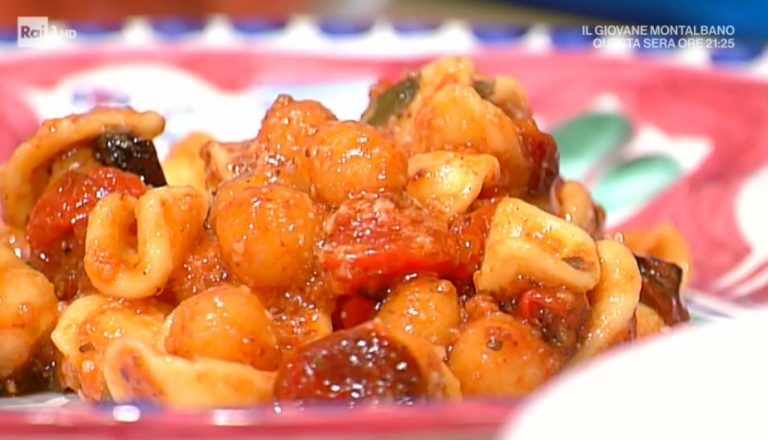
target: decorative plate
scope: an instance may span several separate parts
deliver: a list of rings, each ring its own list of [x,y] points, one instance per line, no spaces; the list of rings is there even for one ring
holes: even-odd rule
[[[358,118],[367,103],[367,86],[381,76],[394,76],[447,52],[471,56],[482,72],[513,75],[523,83],[539,123],[554,134],[560,147],[563,175],[585,181],[608,212],[609,226],[644,226],[667,221],[678,227],[689,241],[694,259],[693,288],[687,299],[695,317],[704,321],[736,316],[752,306],[768,302],[768,206],[761,197],[768,184],[768,71],[762,48],[729,53],[680,50],[672,51],[610,52],[594,50],[589,39],[574,29],[508,26],[471,26],[465,23],[354,23],[337,21],[232,19],[218,17],[205,21],[137,19],[118,24],[63,24],[78,32],[75,40],[51,40],[44,49],[16,49],[15,34],[0,31],[0,157],[4,161],[13,149],[34,131],[42,119],[86,110],[97,104],[131,105],[137,109],[160,111],[167,119],[167,131],[157,143],[162,152],[176,138],[192,130],[204,130],[226,141],[254,137],[265,109],[279,92],[320,100],[341,118]],[[87,438],[119,438],[139,436],[158,438],[247,437],[284,435],[315,438],[365,435],[369,438],[410,435],[431,438],[490,437],[517,405],[514,401],[471,400],[460,405],[435,404],[417,407],[347,410],[325,407],[277,414],[273,407],[188,413],[132,406],[89,407],[61,396],[45,395],[0,400],[0,439],[60,432]]]

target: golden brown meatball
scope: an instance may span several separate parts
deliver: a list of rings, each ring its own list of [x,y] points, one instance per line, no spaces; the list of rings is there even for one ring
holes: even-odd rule
[[[259,156],[254,162],[254,169],[284,175],[283,179],[289,178],[297,189],[308,190],[310,182],[309,171],[309,163],[305,149],[305,143],[307,138],[315,133],[322,124],[337,120],[334,114],[320,103],[312,100],[301,100],[297,101],[287,95],[280,95],[265,114],[257,140],[260,145]]]
[[[259,172],[250,172],[241,176],[224,182],[219,185],[215,192],[209,217],[209,222],[211,226],[215,227],[216,216],[223,206],[233,198],[233,196],[241,192],[247,188],[264,186],[273,183],[279,183],[289,187],[291,185],[283,181],[274,182],[267,173]]]
[[[314,136],[308,139],[308,147],[313,196],[320,201],[336,204],[362,193],[403,190],[407,182],[407,159],[405,154],[385,132],[368,125],[353,120],[324,125]]]
[[[42,341],[46,339],[57,319],[57,303],[52,284],[40,273],[29,268],[8,249],[0,244],[0,251],[5,259],[14,261],[0,265],[0,379],[5,379],[29,362]]]
[[[537,387],[556,372],[560,363],[557,353],[533,333],[529,327],[511,316],[501,313],[497,313],[471,322],[464,328],[454,346],[449,357],[449,367],[461,384],[463,395],[508,396],[519,396],[527,394]]]
[[[460,324],[460,311],[456,289],[450,281],[427,276],[422,276],[396,285],[382,304],[378,316],[388,330],[419,337],[435,345],[446,346],[452,339],[454,333]]]
[[[322,216],[307,194],[278,184],[271,184],[260,187],[248,187],[233,195],[231,199],[218,208],[214,214],[216,219],[214,228],[219,241],[223,259],[233,274],[255,289],[266,288],[285,288],[302,284],[311,276],[313,260],[313,249],[321,234]]]
[[[170,325],[164,344],[168,353],[191,359],[199,356],[247,364],[262,370],[276,370],[281,358],[271,317],[257,296],[249,291],[246,287],[220,286],[209,289],[182,302],[169,317]]]
[[[295,100],[287,95],[279,95],[263,117],[258,137],[266,142],[268,151],[280,154],[287,160],[295,160],[304,157],[303,146],[306,138],[314,134],[322,124],[336,120],[335,115],[318,101],[310,100]]]

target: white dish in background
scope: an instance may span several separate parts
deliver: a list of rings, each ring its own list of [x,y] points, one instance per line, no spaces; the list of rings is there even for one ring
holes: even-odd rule
[[[501,438],[518,440],[567,438],[596,440],[607,439],[768,439],[768,309],[743,314],[739,319],[684,329],[669,337],[659,338],[598,358],[586,368],[579,368],[560,377],[540,392],[504,429]]]

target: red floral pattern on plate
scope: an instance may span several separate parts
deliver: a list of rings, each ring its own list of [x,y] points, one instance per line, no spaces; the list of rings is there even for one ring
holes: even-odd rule
[[[673,185],[627,222],[631,226],[641,226],[667,220],[680,227],[691,243],[696,265],[696,285],[704,289],[748,254],[750,246],[740,232],[734,212],[735,197],[744,179],[768,161],[768,91],[768,85],[724,73],[670,67],[649,60],[605,58],[594,54],[533,54],[516,51],[488,50],[475,56],[481,71],[514,75],[525,85],[537,116],[548,125],[584,110],[590,100],[608,91],[619,98],[623,111],[636,123],[650,123],[673,135],[701,135],[713,140],[714,150],[697,171]],[[65,424],[74,433],[104,438],[120,437],[140,435],[155,438],[208,437],[223,434],[221,423],[240,426],[226,428],[226,436],[280,435],[329,436],[374,433],[466,433],[470,436],[490,434],[513,409],[515,402],[472,401],[461,405],[432,405],[416,407],[361,410],[339,414],[327,409],[277,417],[260,409],[231,412],[180,413],[164,411],[142,415],[140,422],[116,422],[111,409],[52,410],[43,412],[0,412],[3,433],[41,435],[59,432]],[[13,148],[36,129],[37,117],[23,101],[21,92],[28,86],[51,86],[67,76],[99,66],[136,61],[149,61],[172,65],[195,74],[223,89],[235,91],[259,82],[288,84],[369,76],[395,76],[428,60],[359,60],[273,53],[247,49],[219,51],[206,49],[159,47],[140,51],[96,49],[57,54],[10,57],[0,61],[0,158],[5,159]],[[768,300],[766,289],[742,301]]]

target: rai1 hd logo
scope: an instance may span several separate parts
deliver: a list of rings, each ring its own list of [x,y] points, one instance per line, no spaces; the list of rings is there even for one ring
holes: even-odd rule
[[[70,29],[49,24],[48,17],[18,17],[17,22],[17,47],[34,48],[46,47],[51,42],[57,40],[71,40],[76,38],[77,33],[74,29]]]

